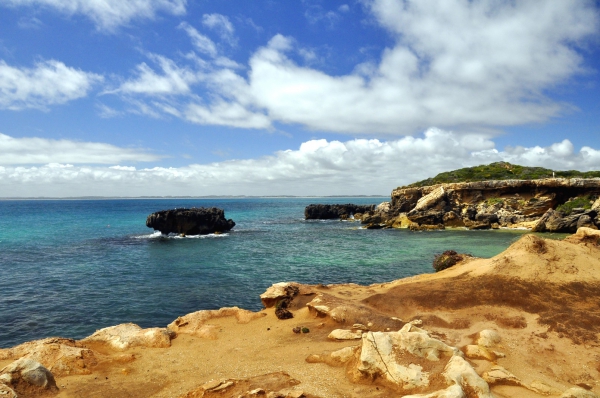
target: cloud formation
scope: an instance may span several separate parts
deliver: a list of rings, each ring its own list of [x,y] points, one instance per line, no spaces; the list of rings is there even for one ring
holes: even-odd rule
[[[45,109],[50,105],[61,104],[86,96],[93,86],[103,80],[102,76],[66,66],[63,62],[53,60],[37,63],[35,68],[19,68],[11,66],[0,59],[0,109],[20,110],[28,108]]]
[[[1,2],[10,6],[44,6],[51,7],[61,12],[69,15],[76,14],[81,14],[91,19],[96,25],[98,29],[112,31],[117,27],[128,23],[134,19],[153,19],[158,12],[166,12],[175,15],[183,15],[186,11],[187,0],[136,0],[132,1],[114,0],[5,0]]]
[[[395,187],[433,176],[442,171],[499,161],[506,161],[523,165],[548,167],[554,169],[577,169],[581,170],[600,169],[600,150],[585,146],[577,152],[568,140],[545,147],[519,147],[498,151],[493,141],[484,136],[464,136],[433,128],[417,137],[409,137],[388,141],[357,139],[345,142],[321,140],[306,141],[296,150],[279,151],[271,155],[255,159],[233,160],[208,164],[197,164],[176,168],[155,167],[138,169],[132,166],[119,165],[108,167],[75,166],[54,163],[39,167],[0,166],[0,183],[11,196],[71,196],[94,195],[129,196],[152,195],[299,195],[388,194]]]
[[[118,147],[110,144],[90,142],[80,142],[68,140],[56,140],[40,138],[14,138],[0,133],[0,165],[46,164],[50,163],[87,164],[112,164],[124,162],[146,162],[159,160],[160,157],[140,150]]]
[[[334,76],[308,65],[302,65],[293,60],[305,50],[293,38],[276,35],[264,46],[256,50],[249,60],[247,73],[239,73],[225,62],[218,63],[219,49],[212,40],[184,22],[181,26],[188,34],[196,50],[213,59],[178,68],[194,68],[200,77],[192,91],[179,101],[180,115],[193,122],[255,128],[266,128],[276,122],[301,125],[314,130],[355,134],[402,135],[413,134],[433,125],[456,131],[494,131],[501,127],[546,121],[572,109],[569,105],[556,102],[547,96],[547,91],[583,72],[583,59],[577,49],[598,31],[599,13],[590,1],[560,2],[537,1],[514,2],[451,0],[421,0],[417,1],[373,0],[365,3],[374,20],[388,32],[396,43],[381,53],[379,61],[358,64],[350,74]],[[204,15],[205,27],[218,28],[229,35],[235,31],[229,21],[216,14]],[[223,117],[223,108],[233,112],[235,117]],[[198,96],[205,99],[199,104]]]

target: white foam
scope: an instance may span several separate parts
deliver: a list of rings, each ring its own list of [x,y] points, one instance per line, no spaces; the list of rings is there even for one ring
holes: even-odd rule
[[[159,231],[154,231],[156,232],[146,235],[141,235],[132,237],[138,239],[194,239],[215,238],[226,237],[230,235],[227,233],[216,234],[198,235],[190,235],[182,236],[175,234],[164,235]]]

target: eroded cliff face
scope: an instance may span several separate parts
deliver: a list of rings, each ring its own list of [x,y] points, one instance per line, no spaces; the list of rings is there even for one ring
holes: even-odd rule
[[[390,206],[382,215],[389,226],[422,229],[452,227],[464,227],[475,229],[506,227],[526,227],[543,231],[573,232],[580,226],[596,228],[600,225],[599,213],[600,179],[542,179],[538,180],[512,180],[454,183],[422,187],[399,188],[392,191]],[[583,208],[576,208],[569,214],[551,211],[572,199],[585,197],[590,203]],[[561,220],[569,216],[567,221]]]

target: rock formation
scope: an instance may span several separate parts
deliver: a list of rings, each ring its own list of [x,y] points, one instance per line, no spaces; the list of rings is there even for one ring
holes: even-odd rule
[[[504,227],[515,228],[532,228],[536,231],[565,232],[573,233],[581,226],[596,228],[600,225],[600,179],[563,179],[554,178],[534,180],[505,180],[453,183],[441,184],[432,186],[396,188],[392,193],[389,206],[379,205],[372,215],[367,218],[363,216],[362,223],[368,224],[375,220],[385,224],[389,227],[419,229],[458,227],[473,229],[484,229]],[[582,208],[571,208],[574,203],[583,203]],[[567,211],[560,211],[561,207],[565,207]]]
[[[230,230],[235,226],[235,222],[231,219],[225,220],[224,211],[215,207],[209,208],[204,208],[181,209],[165,210],[153,213],[148,216],[146,222],[146,226],[159,231],[163,234],[167,234],[172,233],[188,235],[203,235],[218,232],[225,232]]]
[[[305,208],[305,219],[309,220],[312,219],[345,219],[358,213],[366,213],[371,212],[375,209],[375,205],[366,205],[344,204],[311,204]]]

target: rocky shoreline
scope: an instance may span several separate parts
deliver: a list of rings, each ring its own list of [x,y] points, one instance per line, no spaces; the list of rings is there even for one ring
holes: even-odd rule
[[[535,232],[554,232],[575,233],[579,227],[600,228],[600,179],[568,179],[552,178],[535,180],[506,180],[471,182],[441,184],[421,187],[401,187],[392,191],[390,201],[382,203],[370,210],[361,212],[353,211],[352,205],[335,205],[342,206],[334,211],[327,209],[327,205],[310,205],[326,207],[321,212],[325,214],[335,213],[352,215],[353,219],[361,222],[369,228],[408,228],[414,230],[422,230],[452,228],[483,229],[511,228],[530,229]]]
[[[460,263],[442,271],[375,285],[306,285],[290,282],[275,284],[260,296],[266,309],[256,313],[235,307],[198,311],[178,318],[166,327],[143,329],[131,323],[102,329],[82,340],[48,338],[0,350],[0,397],[17,397],[265,397],[409,397],[414,398],[525,397],[597,398],[600,391],[600,311],[596,302],[600,292],[600,231],[583,227],[562,242],[526,235],[492,259],[464,258]],[[275,314],[283,301],[290,316],[281,319]]]

